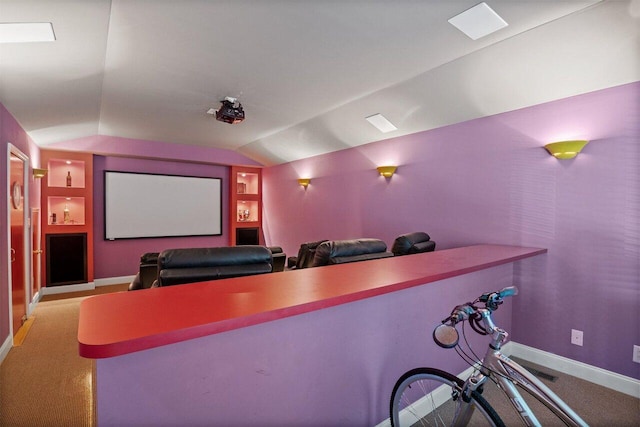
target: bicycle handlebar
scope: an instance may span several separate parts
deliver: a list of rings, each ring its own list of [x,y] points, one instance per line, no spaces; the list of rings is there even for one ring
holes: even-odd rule
[[[449,317],[443,320],[442,323],[450,322],[453,325],[473,317],[477,312],[480,307],[476,306],[479,302],[484,303],[485,308],[492,312],[498,309],[498,306],[502,304],[504,298],[514,296],[518,294],[518,290],[516,286],[512,286],[501,289],[503,290],[486,293],[477,298],[476,301],[457,306],[452,311]]]
[[[498,291],[485,293],[472,302],[456,306],[452,311],[449,317],[442,320],[441,324],[434,329],[432,336],[436,344],[444,348],[452,348],[458,345],[458,334],[456,328],[456,324],[467,320],[474,331],[482,335],[487,335],[496,330],[491,319],[491,313],[496,310],[503,303],[503,299],[518,294],[518,289],[514,286],[510,286]],[[496,350],[506,336],[505,331],[500,331],[500,335],[496,339]],[[484,308],[479,304],[484,302]]]

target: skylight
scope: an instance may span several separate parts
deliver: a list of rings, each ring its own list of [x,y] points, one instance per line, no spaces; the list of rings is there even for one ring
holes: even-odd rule
[[[46,42],[55,41],[55,38],[52,23],[48,22],[43,23],[0,23],[0,43],[16,43],[39,42]]]
[[[486,4],[483,2],[459,14],[448,20],[449,22],[473,40],[476,40],[508,26],[508,23]]]
[[[382,132],[385,133],[397,130],[397,127],[391,123],[388,119],[381,114],[376,114],[365,118],[369,122]]]

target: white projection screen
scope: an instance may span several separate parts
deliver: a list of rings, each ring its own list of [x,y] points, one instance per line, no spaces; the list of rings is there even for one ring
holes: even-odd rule
[[[222,203],[221,178],[209,178],[109,171],[105,171],[104,178],[105,240],[182,236],[221,235],[222,223]]]

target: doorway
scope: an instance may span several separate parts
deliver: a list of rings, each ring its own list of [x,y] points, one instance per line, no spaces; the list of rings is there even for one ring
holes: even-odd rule
[[[9,286],[11,297],[10,309],[11,317],[11,334],[13,338],[26,319],[30,297],[30,286],[27,286],[30,269],[26,268],[30,265],[29,249],[30,245],[28,227],[29,222],[28,209],[29,200],[28,193],[28,158],[21,151],[11,144],[8,144],[8,166],[9,172],[8,189],[8,213],[10,234],[9,245],[10,258],[9,263]]]

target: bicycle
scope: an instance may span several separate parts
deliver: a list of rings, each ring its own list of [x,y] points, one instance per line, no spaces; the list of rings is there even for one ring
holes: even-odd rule
[[[540,423],[515,386],[521,387],[548,408],[567,426],[588,426],[581,418],[553,392],[524,368],[503,354],[500,350],[508,335],[506,331],[495,325],[492,316],[504,299],[517,294],[517,288],[512,286],[500,291],[485,293],[472,302],[457,306],[434,330],[432,336],[437,345],[446,349],[455,348],[459,355],[467,360],[475,371],[465,380],[442,370],[424,367],[411,370],[400,377],[393,388],[390,404],[390,420],[393,427],[417,425],[458,426],[475,425],[506,426],[499,415],[482,395],[484,382],[491,380],[505,394],[527,426],[540,426]],[[474,353],[474,360],[459,346],[459,335],[456,326],[461,322],[464,337],[464,321],[478,334],[492,336],[484,359],[480,360]]]

